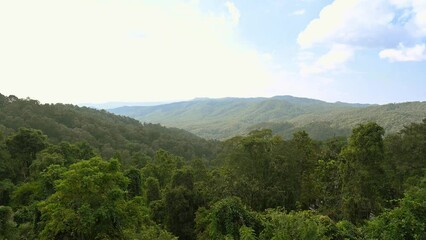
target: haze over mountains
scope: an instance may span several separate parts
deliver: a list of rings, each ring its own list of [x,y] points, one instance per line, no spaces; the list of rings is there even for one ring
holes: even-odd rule
[[[95,103],[84,103],[78,104],[79,106],[84,107],[88,107],[98,109],[109,109],[116,108],[124,106],[153,106],[171,103],[170,101],[164,101],[162,102],[115,102]]]
[[[181,128],[205,138],[225,139],[240,134],[248,133],[251,129],[268,128],[288,139],[293,133],[300,130],[305,130],[315,139],[325,139],[335,136],[348,136],[355,125],[369,121],[375,121],[384,127],[387,133],[395,133],[411,122],[421,122],[426,115],[426,102],[410,102],[380,105],[360,104],[345,103],[341,102],[331,103],[319,100],[287,96],[277,96],[270,98],[228,98],[214,99],[204,98],[153,106],[127,106],[107,110],[113,113],[128,116],[144,122],[160,123],[166,126]]]

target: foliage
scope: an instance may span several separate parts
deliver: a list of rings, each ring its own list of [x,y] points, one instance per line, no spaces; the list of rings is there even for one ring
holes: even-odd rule
[[[154,177],[158,180],[161,188],[165,188],[166,186],[171,180],[174,170],[176,170],[181,163],[183,159],[164,150],[160,149],[160,150],[156,152],[154,157],[152,161],[148,162],[141,170],[143,179],[150,177]]]
[[[193,231],[195,224],[195,213],[198,207],[196,196],[193,187],[193,176],[191,171],[187,169],[176,170],[171,181],[170,189],[167,190],[164,197],[165,225],[170,232],[182,239],[195,239],[194,231]]]
[[[314,197],[310,192],[313,188],[312,184],[311,171],[314,166],[316,148],[313,142],[309,137],[306,132],[298,132],[291,141],[286,141],[278,136],[273,136],[271,130],[257,130],[252,132],[247,137],[236,137],[227,141],[228,147],[224,150],[227,158],[225,174],[231,183],[224,182],[227,186],[222,186],[230,188],[231,195],[238,196],[254,210],[262,210],[276,207],[283,206],[289,209],[295,209],[299,206],[304,208],[308,208],[315,201]]]
[[[47,146],[47,137],[39,130],[30,129],[26,128],[19,128],[17,133],[9,137],[6,141],[6,145],[10,153],[12,158],[16,160],[18,164],[17,168],[21,168],[21,173],[18,175],[19,179],[26,179],[29,175],[29,168],[32,163],[36,158],[36,154],[42,150]]]
[[[360,231],[359,228],[358,228],[350,222],[346,220],[343,220],[336,223],[336,226],[338,230],[336,237],[336,239],[343,239],[347,240],[358,239],[362,239],[362,236]]]
[[[153,177],[148,177],[146,180],[146,197],[148,204],[154,201],[162,199],[161,198],[161,196],[159,183],[157,179]]]
[[[263,227],[261,222],[255,214],[246,208],[242,203],[240,199],[233,197],[223,199],[213,205],[211,209],[207,210],[201,208],[197,214],[197,235],[198,239],[225,239],[227,235],[235,239],[240,239],[240,229],[244,226],[251,228],[257,236],[259,234]],[[242,232],[247,236],[247,229],[242,228]]]
[[[142,182],[141,175],[140,171],[134,168],[126,171],[125,175],[130,181],[127,190],[128,197],[131,198],[138,196],[142,196]]]
[[[384,159],[384,146],[383,139],[384,129],[375,123],[371,122],[366,124],[361,124],[354,128],[348,144],[341,152],[341,156],[343,159],[341,170],[342,182],[342,210],[344,218],[354,222],[359,223],[363,220],[380,213],[382,207],[383,197],[382,199],[384,172],[381,166]]]
[[[390,199],[401,198],[405,187],[404,186],[407,180],[411,178],[415,178],[423,176],[423,171],[426,167],[426,119],[424,119],[422,123],[413,123],[407,126],[397,134],[389,136],[385,139],[385,155],[386,159],[390,159],[382,166],[390,177],[388,180],[390,185],[389,188],[388,198]]]
[[[205,141],[186,133],[183,139],[180,130],[163,128],[158,125],[140,124],[133,120],[99,111],[67,105],[42,105],[34,100],[0,96],[0,206],[0,239],[259,239],[425,239],[425,199],[426,119],[421,123],[412,123],[396,134],[385,135],[384,129],[376,123],[372,122],[357,125],[348,140],[336,137],[326,141],[314,141],[307,132],[300,129],[290,139],[275,135],[268,129],[254,130],[246,135],[234,137],[222,142]],[[316,105],[319,109],[323,104],[313,101],[284,98],[295,104]]]
[[[178,238],[174,236],[170,233],[156,226],[149,226],[147,227],[143,227],[139,233],[134,233],[132,232],[127,234],[129,240],[130,239],[147,240],[151,240],[155,239],[158,240],[177,240]]]
[[[70,166],[69,170],[63,174],[64,178],[56,182],[55,185],[57,191],[46,200],[39,204],[41,212],[42,223],[43,227],[41,233],[41,239],[64,238],[94,239],[108,236],[114,238],[122,238],[124,229],[128,227],[129,221],[127,204],[124,198],[124,191],[128,183],[128,179],[120,172],[119,163],[115,160],[108,162],[104,161],[99,158],[93,158],[89,160],[81,161]]]
[[[332,220],[326,216],[319,215],[312,211],[303,211],[286,213],[278,210],[271,210],[266,213],[265,218],[266,218],[265,229],[260,235],[260,239],[275,239],[273,240],[290,239],[331,239],[336,234],[337,230]]]
[[[166,150],[174,154],[188,158],[197,157],[203,157],[212,158],[218,150],[218,144],[214,141],[207,141],[183,130],[163,127],[157,124],[141,123],[136,120],[126,117],[114,115],[103,110],[99,111],[94,109],[65,104],[40,104],[38,101],[30,99],[20,99],[15,96],[11,96],[7,97],[0,94],[2,101],[0,105],[0,129],[6,129],[2,131],[12,132],[17,130],[22,127],[27,128],[39,129],[48,136],[51,142],[57,144],[61,142],[86,142],[92,147],[96,149],[103,157],[108,159],[112,157],[118,152],[121,156],[121,161],[124,163],[132,160],[132,156],[138,154],[144,154],[152,156],[155,152],[161,148]]]
[[[0,181],[0,206],[3,205],[9,205],[10,201],[11,195],[15,187],[13,183],[8,179],[7,179]]]
[[[240,238],[242,240],[256,240],[257,238],[255,234],[255,231],[251,228],[244,225],[242,226],[241,226],[239,230]]]
[[[4,240],[13,239],[17,239],[17,233],[15,228],[16,224],[13,220],[13,212],[11,208],[7,206],[0,206],[0,239],[6,239]]]
[[[418,240],[422,239],[426,239],[426,177],[422,177],[416,185],[407,190],[404,197],[400,202],[398,207],[387,211],[369,221],[365,227],[366,237],[369,239],[414,239]]]

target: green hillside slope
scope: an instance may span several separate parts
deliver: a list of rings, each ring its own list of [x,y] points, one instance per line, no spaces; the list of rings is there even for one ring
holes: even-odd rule
[[[253,125],[248,130],[263,128],[267,128],[273,130],[276,134],[280,134],[286,138],[290,138],[293,133],[300,130],[304,130],[308,132],[311,137],[315,139],[322,140],[330,138],[334,136],[349,136],[351,129],[358,124],[373,121],[384,127],[387,133],[396,133],[405,126],[413,122],[421,122],[426,115],[426,102],[408,102],[404,103],[371,106],[364,108],[339,110],[318,114],[314,113],[302,115],[285,122],[265,122]]]
[[[142,124],[136,120],[93,109],[60,104],[41,104],[37,101],[13,96],[6,97],[0,94],[0,239],[161,239],[165,240],[228,239],[391,239],[398,235],[404,239],[426,239],[424,228],[426,203],[426,118],[420,123],[410,123],[396,134],[386,136],[383,128],[373,121],[361,124],[352,129],[348,139],[335,138],[324,141],[315,141],[305,132],[299,131],[287,140],[273,134],[270,129],[254,130],[244,136],[235,136],[225,141],[207,141],[183,130],[166,128],[156,124]],[[371,121],[378,117],[385,123],[402,123],[408,118],[416,118],[424,113],[424,103],[409,103],[366,107],[341,104],[332,111],[318,110],[328,103],[300,99],[300,103],[285,103],[304,112],[303,104],[310,108],[317,104],[317,112],[299,115],[286,122],[257,124],[256,128],[268,125],[278,132],[294,131],[303,127],[321,136],[340,127],[363,120],[366,113]],[[257,114],[261,114],[271,102],[250,99],[259,108]],[[273,99],[273,103],[282,106],[281,99]],[[346,134],[345,129],[341,128],[341,134]]]
[[[73,142],[82,141],[86,142],[95,147],[105,157],[110,157],[118,153],[119,149],[122,157],[130,156],[136,153],[151,155],[157,150],[162,148],[170,152],[187,158],[198,157],[210,157],[214,154],[212,150],[217,143],[205,140],[186,131],[174,128],[166,128],[156,124],[141,124],[140,122],[128,117],[114,115],[103,110],[101,111],[88,108],[62,104],[40,104],[38,101],[29,99],[20,99],[15,96],[11,96],[7,97],[0,94],[0,132],[9,133],[16,130],[21,127],[33,128],[42,130],[49,138],[52,142],[57,143],[64,141]]]
[[[348,136],[354,126],[360,123],[371,121],[375,121],[384,127],[387,133],[394,133],[400,130],[403,126],[413,122],[421,122],[426,115],[426,102],[414,102],[380,105],[352,104],[339,102],[335,103],[330,103],[318,100],[288,96],[278,96],[271,98],[249,98],[245,99],[235,98],[213,99],[196,99],[192,101],[180,102],[170,104],[148,107],[124,107],[108,110],[114,113],[129,116],[144,122],[160,123],[168,126],[182,128],[202,137],[208,138],[223,139],[239,134],[244,134],[254,129],[265,128],[271,129],[276,133],[288,138],[296,131],[305,130],[315,139],[321,140],[336,136]]]
[[[244,133],[254,125],[267,122],[285,122],[307,114],[323,114],[338,111],[357,109],[366,107],[369,105],[341,103],[330,103],[318,100],[288,96],[278,96],[271,98],[248,98],[196,99],[192,101],[180,102],[170,104],[148,107],[124,107],[108,110],[114,113],[129,116],[137,119],[143,122],[150,122],[159,123],[169,126],[182,128],[203,137],[221,139]]]

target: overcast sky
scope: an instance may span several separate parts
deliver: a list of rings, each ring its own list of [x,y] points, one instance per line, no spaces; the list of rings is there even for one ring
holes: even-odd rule
[[[426,0],[266,0],[258,1],[236,0],[77,0],[0,0],[0,94],[37,99],[46,103],[94,103],[114,101],[139,102],[181,100],[199,97],[249,97],[283,95],[291,95],[325,100],[368,103],[381,103],[411,101],[426,101]]]

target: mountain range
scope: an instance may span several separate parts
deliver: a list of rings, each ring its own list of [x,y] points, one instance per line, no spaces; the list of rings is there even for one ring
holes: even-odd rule
[[[215,99],[203,98],[154,106],[125,106],[107,110],[112,113],[131,117],[143,122],[158,123],[170,127],[182,128],[199,136],[212,139],[225,139],[240,134],[245,134],[252,130],[262,128],[271,128],[275,134],[279,134],[286,138],[290,138],[294,132],[301,130],[307,131],[313,139],[321,140],[336,136],[348,136],[354,126],[362,122],[374,121],[383,126],[387,133],[394,133],[400,130],[403,126],[413,122],[421,122],[426,116],[426,102],[415,102],[395,103],[382,105],[372,104],[363,104],[338,102],[332,103],[319,100],[289,96],[276,96],[269,98],[225,98]]]

